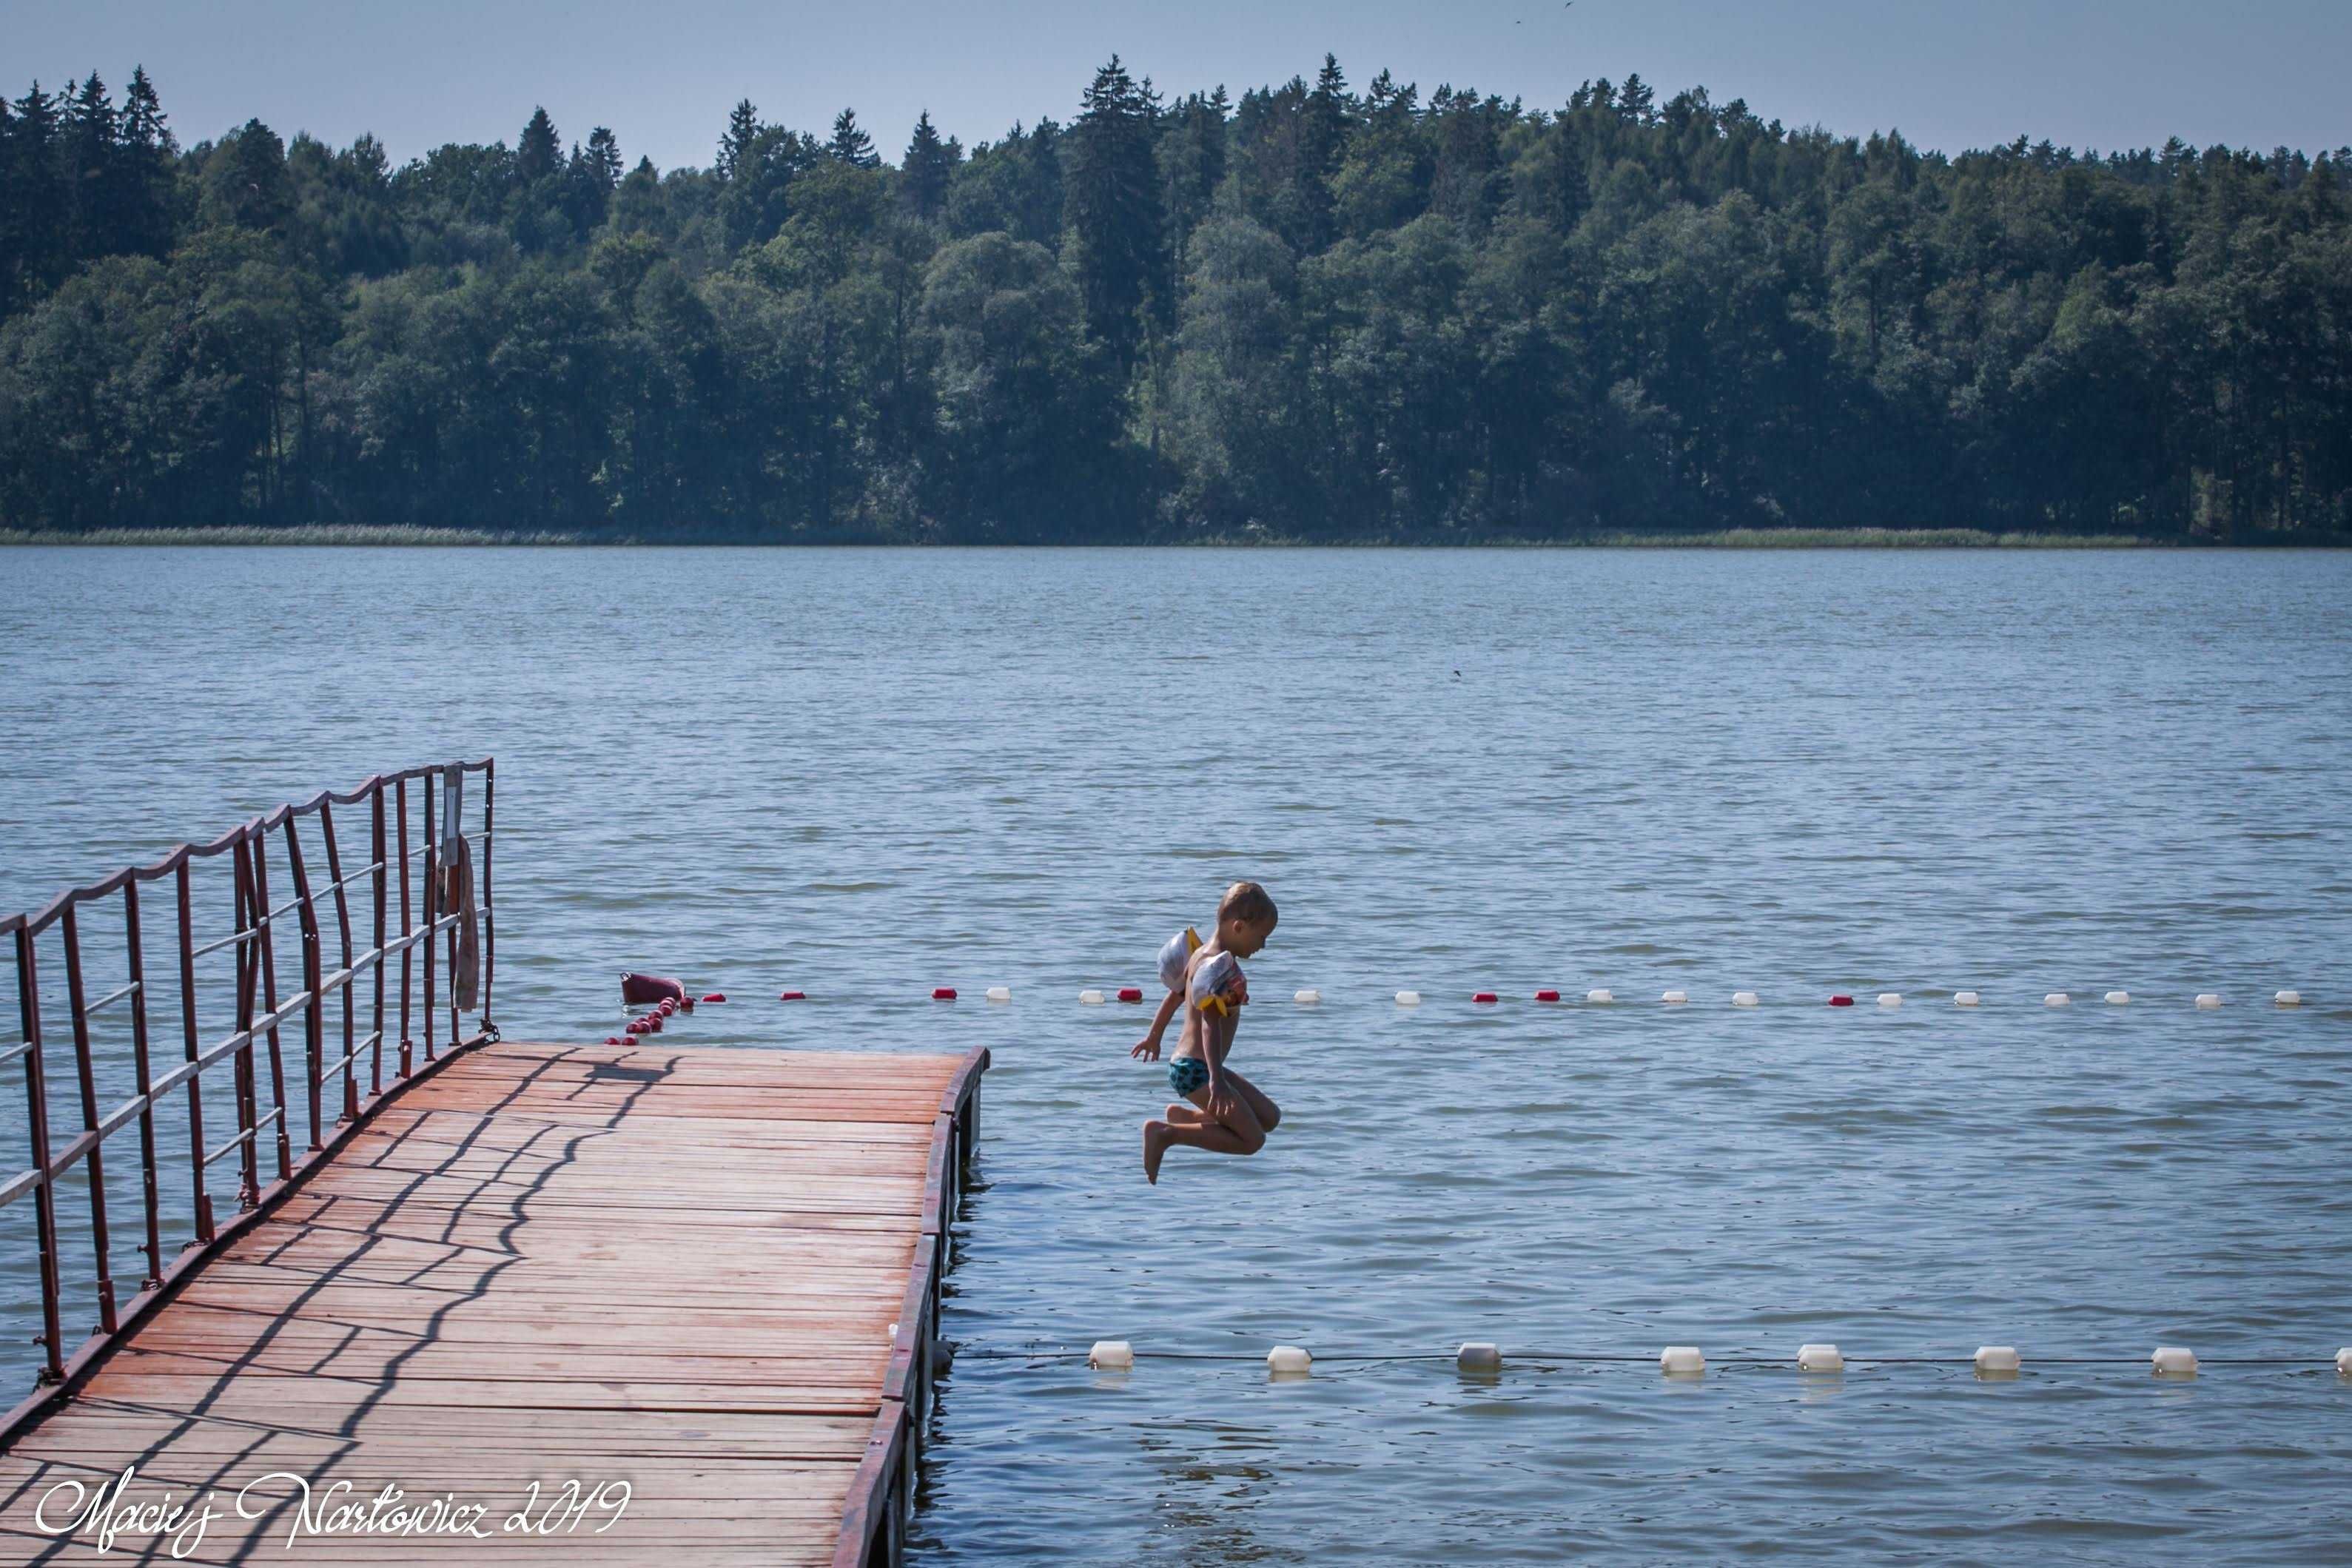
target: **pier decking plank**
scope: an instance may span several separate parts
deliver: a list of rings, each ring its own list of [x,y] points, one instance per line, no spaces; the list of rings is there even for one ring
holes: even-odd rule
[[[36,1527],[36,1503],[68,1478],[95,1488],[134,1466],[133,1499],[212,1490],[219,1515],[184,1562],[449,1564],[538,1552],[537,1562],[830,1563],[857,1466],[866,1458],[935,1176],[933,1145],[943,1096],[965,1064],[959,1057],[677,1049],[648,1042],[618,1048],[498,1043],[467,1053],[388,1104],[299,1190],[206,1262],[69,1400],[16,1439],[0,1463],[0,1563],[76,1560],[91,1551],[86,1531],[68,1543]],[[264,1516],[238,1519],[237,1491],[276,1470],[305,1477],[316,1495],[343,1480],[362,1503],[385,1487],[490,1504],[493,1527],[540,1483],[542,1500],[567,1481],[630,1483],[630,1503],[611,1528],[547,1536],[310,1536],[287,1550],[294,1483],[265,1482],[247,1496]],[[152,1536],[124,1535],[110,1554],[165,1556]]]

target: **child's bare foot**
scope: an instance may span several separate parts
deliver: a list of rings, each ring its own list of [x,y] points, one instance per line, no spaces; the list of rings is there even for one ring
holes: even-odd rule
[[[1143,1129],[1143,1165],[1148,1182],[1156,1185],[1162,1159],[1171,1141],[1172,1128],[1166,1123],[1152,1119],[1145,1124]]]

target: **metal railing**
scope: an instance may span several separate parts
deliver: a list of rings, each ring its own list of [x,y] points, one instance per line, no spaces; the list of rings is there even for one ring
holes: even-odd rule
[[[233,1157],[240,1216],[266,1207],[374,1105],[418,1071],[419,1026],[424,1062],[497,1034],[492,1021],[494,760],[411,768],[273,810],[208,843],[182,845],[159,860],[62,893],[37,914],[0,917],[0,936],[13,942],[22,1039],[0,1051],[0,1067],[22,1061],[30,1166],[0,1183],[0,1219],[29,1194],[40,1276],[42,1385],[69,1382],[105,1355],[126,1323],[237,1223],[215,1223],[212,1169]],[[136,1126],[142,1274],[131,1307],[118,1301],[106,1160],[110,1137]],[[89,1252],[97,1324],[69,1357],[64,1342],[66,1228]],[[142,888],[166,885],[177,958],[159,974],[147,965]],[[50,954],[63,963],[63,1013],[72,1039],[71,1084],[52,1087],[59,1055],[48,1038],[58,998],[43,986]],[[104,1111],[100,1087],[123,1076],[123,1044],[94,1049],[94,1030],[124,1010],[131,1094]],[[368,849],[364,862],[347,870],[336,808],[364,810]],[[185,1187],[167,1184],[158,1122],[186,1126]],[[198,886],[230,894],[226,925],[199,933]],[[122,982],[90,999],[93,946],[122,964]],[[60,1182],[78,1169],[86,1177],[88,1208],[61,1217]],[[206,1108],[207,1072],[227,1062],[228,1115]],[[301,1029],[299,1079],[290,1099],[281,1029]],[[154,1028],[178,1035],[178,1061],[158,1073]],[[205,1002],[233,1015],[233,1027],[207,1039]],[[467,832],[467,782],[480,776],[478,828]],[[305,837],[319,852],[327,883],[314,885]],[[288,895],[279,903],[271,863],[282,852]],[[298,970],[290,994],[280,995],[281,956]],[[176,1029],[149,1001],[176,998]],[[367,924],[367,946],[355,948],[353,903]],[[435,1018],[446,1008],[447,1040],[436,1045]],[[52,1132],[61,1121],[77,1128],[60,1147]],[[383,1061],[387,1043],[395,1046],[389,1088]],[[167,1262],[164,1247],[176,1239],[182,1256]],[[289,918],[297,952],[283,954]]]

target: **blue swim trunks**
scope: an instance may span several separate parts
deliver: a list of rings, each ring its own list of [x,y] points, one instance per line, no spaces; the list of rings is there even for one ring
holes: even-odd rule
[[[1169,1082],[1173,1092],[1181,1098],[1185,1098],[1206,1086],[1209,1081],[1209,1073],[1204,1062],[1199,1059],[1181,1056],[1170,1060],[1168,1070]]]

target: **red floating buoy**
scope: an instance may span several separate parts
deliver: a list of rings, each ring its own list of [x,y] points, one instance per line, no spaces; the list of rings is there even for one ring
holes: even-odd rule
[[[641,1006],[654,1004],[667,998],[682,1000],[686,995],[682,982],[673,978],[629,972],[620,977],[624,1005]]]
[[[1143,993],[1139,988],[1127,987],[1118,990],[1118,1000],[1123,1003],[1139,1003],[1143,998]]]
[[[796,1001],[805,999],[805,993],[796,989],[788,989],[780,993],[779,999],[782,1001]]]
[[[1543,989],[1535,993],[1535,1000],[1538,1002],[1550,1002],[1555,1003],[1560,1001],[1560,993],[1554,989]]]
[[[1496,993],[1483,991],[1474,994],[1472,999],[1475,1004],[1493,1004],[1497,1002],[1498,998]]]
[[[663,1015],[657,1012],[646,1014],[644,1020],[647,1032],[658,1033],[664,1030]]]
[[[1841,993],[1832,995],[1829,999],[1828,1005],[1832,1007],[1851,1007],[1854,1005],[1853,996]]]
[[[700,998],[702,1002],[715,1004],[726,1002],[727,998],[723,993],[713,992],[706,994]]]
[[[625,1034],[631,1036],[637,1036],[647,1032],[645,1025],[642,1019],[631,1019],[625,1027]]]
[[[665,998],[659,1002],[656,1010],[662,1017],[666,1018],[672,1015],[678,1010],[678,1002],[674,998]]]
[[[938,987],[931,991],[931,998],[935,1000],[954,1000],[958,997],[955,988],[945,987]]]
[[[613,1036],[606,1039],[604,1042],[607,1046],[623,1046],[626,1044],[625,1039],[622,1036]]]

